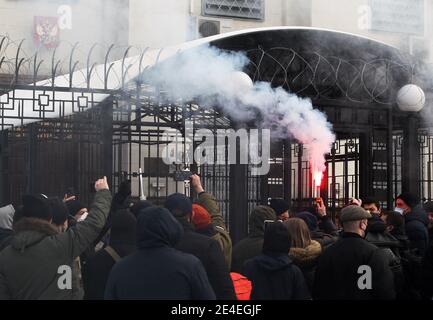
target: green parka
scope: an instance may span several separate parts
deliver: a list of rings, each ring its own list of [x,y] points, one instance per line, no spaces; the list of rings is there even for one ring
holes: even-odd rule
[[[97,237],[105,224],[111,205],[111,194],[109,190],[101,190],[96,193],[94,201],[90,208],[88,218],[61,234],[47,221],[31,218],[23,218],[15,224],[15,234],[10,245],[0,253],[0,300],[11,299],[18,300],[29,299],[34,300],[39,299],[48,300],[59,299],[64,300],[73,298],[72,281],[72,266],[74,259],[89,247]]]
[[[210,213],[211,217],[211,221],[215,229],[216,233],[212,238],[218,242],[221,246],[228,269],[229,270],[231,269],[232,251],[232,243],[231,238],[228,232],[223,218],[217,202],[213,195],[209,193],[205,192],[201,192],[198,197],[198,203],[206,209]]]

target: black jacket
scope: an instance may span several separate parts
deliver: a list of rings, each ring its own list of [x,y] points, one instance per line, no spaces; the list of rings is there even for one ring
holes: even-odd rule
[[[231,271],[241,273],[244,262],[262,253],[264,238],[264,232],[265,228],[264,223],[265,220],[276,220],[276,215],[274,211],[271,207],[260,205],[253,209],[250,215],[249,222],[249,232],[248,236],[237,243],[233,248],[232,266]]]
[[[105,286],[110,272],[116,261],[114,259],[107,250],[109,248],[104,248],[88,259],[86,263],[82,265],[82,272],[84,291],[84,299],[89,300],[100,300],[104,299]],[[113,216],[112,225],[110,236],[109,246],[118,256],[118,258],[122,258],[132,253],[136,250],[136,239],[137,235],[136,224],[136,219],[134,215],[128,211],[121,211]]]
[[[121,300],[126,299],[136,299],[185,300],[215,299],[215,295],[210,285],[202,264],[197,258],[192,255],[181,252],[173,248],[183,235],[182,227],[171,214],[168,210],[161,208],[149,208],[138,217],[137,229],[138,239],[138,251],[118,262],[112,269],[106,286],[105,299]]]
[[[287,255],[278,255],[274,256],[266,254],[262,254],[254,258],[246,261],[243,266],[242,272],[252,283],[252,287],[251,300],[306,300],[311,298],[301,270],[295,265]]]
[[[431,300],[433,299],[433,243],[430,243],[428,250],[427,248],[426,254],[423,260],[422,269],[422,277],[423,281],[422,288],[424,298]]]
[[[0,228],[0,251],[1,251],[9,245],[10,245],[11,242],[13,238],[13,230],[8,229]]]
[[[426,213],[420,204],[409,213],[405,215],[405,225],[406,233],[410,241],[410,247],[418,249],[420,256],[424,255],[427,249],[429,241],[429,237],[427,228],[428,222],[428,218]]]
[[[189,253],[197,257],[202,263],[205,269],[211,285],[218,300],[236,300],[236,296],[231,278],[229,272],[220,244],[215,240],[204,235],[196,233],[194,230],[193,225],[184,218],[178,218],[178,220],[183,227],[184,233],[182,237],[175,247],[177,249],[183,252]]]
[[[313,288],[313,298],[320,300],[326,299],[337,300],[359,300],[382,299],[395,299],[395,294],[393,276],[388,260],[383,251],[374,245],[368,242],[358,235],[353,233],[342,233],[341,238],[334,244],[322,253],[317,266]],[[364,282],[361,278],[367,274],[358,268],[363,265],[371,267],[371,282],[372,288],[361,290],[358,286],[358,281]]]

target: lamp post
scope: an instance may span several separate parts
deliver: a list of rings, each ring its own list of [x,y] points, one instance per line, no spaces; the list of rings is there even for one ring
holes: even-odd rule
[[[420,148],[418,138],[418,133],[419,121],[417,115],[419,111],[421,111],[425,104],[425,95],[423,90],[419,87],[413,84],[409,84],[402,87],[397,94],[397,104],[400,110],[406,113],[407,117],[403,127],[402,172],[402,192],[410,192],[419,195],[420,189],[419,181],[420,169]]]

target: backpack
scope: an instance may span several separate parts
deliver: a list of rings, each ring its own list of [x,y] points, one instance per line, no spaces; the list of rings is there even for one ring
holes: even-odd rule
[[[231,272],[230,274],[233,284],[236,295],[238,300],[250,300],[250,297],[252,289],[252,283],[246,277],[241,274],[235,272]]]

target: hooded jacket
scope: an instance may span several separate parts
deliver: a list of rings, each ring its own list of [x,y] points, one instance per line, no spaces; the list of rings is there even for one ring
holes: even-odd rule
[[[338,237],[337,229],[331,218],[329,216],[319,217],[318,216],[306,211],[304,211],[297,214],[296,217],[302,219],[307,225],[310,231],[311,235],[311,239],[315,240],[320,243],[323,249],[325,249],[337,241]]]
[[[309,299],[310,297],[302,272],[291,260],[288,255],[291,240],[286,226],[282,223],[278,221],[270,225],[265,232],[262,254],[258,256],[246,261],[243,266],[242,272],[252,283],[252,287],[251,300],[257,300],[271,299],[274,300],[296,300]]]
[[[113,267],[108,280],[105,292],[105,299],[112,300],[135,299],[186,300],[210,300],[215,299],[215,295],[209,282],[202,264],[194,255],[181,252],[173,248],[183,236],[183,228],[167,209],[161,208],[148,208],[139,215],[137,226],[137,243],[138,251],[121,260]]]
[[[415,206],[410,213],[405,214],[405,225],[406,233],[410,241],[410,247],[418,249],[420,255],[423,256],[427,249],[429,241],[428,229],[427,228],[428,222],[428,218],[426,213],[421,205]]]
[[[178,222],[183,226],[184,233],[180,240],[175,247],[177,249],[183,252],[192,254],[198,258],[202,263],[205,269],[211,285],[218,300],[236,300],[236,296],[228,268],[225,261],[224,256],[219,243],[210,237],[196,233],[192,224],[184,217],[177,217]]]
[[[304,248],[291,248],[289,252],[289,256],[295,265],[297,265],[301,270],[303,274],[310,292],[311,292],[314,280],[314,276],[318,260],[322,252],[322,248],[320,243],[314,240],[312,240],[310,245]]]
[[[109,189],[96,192],[95,198],[86,220],[77,224],[77,226],[63,233],[58,234],[56,229],[48,221],[31,218],[21,218],[15,225],[15,233],[11,245],[3,250],[0,254],[0,299],[12,299],[17,300],[34,299],[73,299],[73,290],[69,285],[72,275],[71,267],[73,260],[81,254],[93,241],[97,236],[104,224],[110,208],[111,196]]]
[[[210,236],[219,243],[221,247],[229,270],[231,269],[232,251],[232,241],[227,229],[215,198],[210,194],[205,192],[199,193],[198,203],[204,207],[208,211],[210,215],[213,228],[208,228],[202,232]]]
[[[265,227],[264,222],[266,220],[276,220],[276,215],[274,211],[271,207],[260,205],[253,209],[249,218],[249,232],[248,236],[237,243],[233,248],[232,267],[233,272],[241,273],[243,263],[247,260],[259,255],[262,251]]]
[[[102,249],[92,256],[87,261],[82,267],[82,273],[84,289],[84,300],[100,300],[104,299],[105,287],[110,271],[116,262],[106,249]],[[136,219],[134,215],[127,210],[113,214],[112,221],[109,246],[120,258],[122,258],[132,253],[136,250]]]

